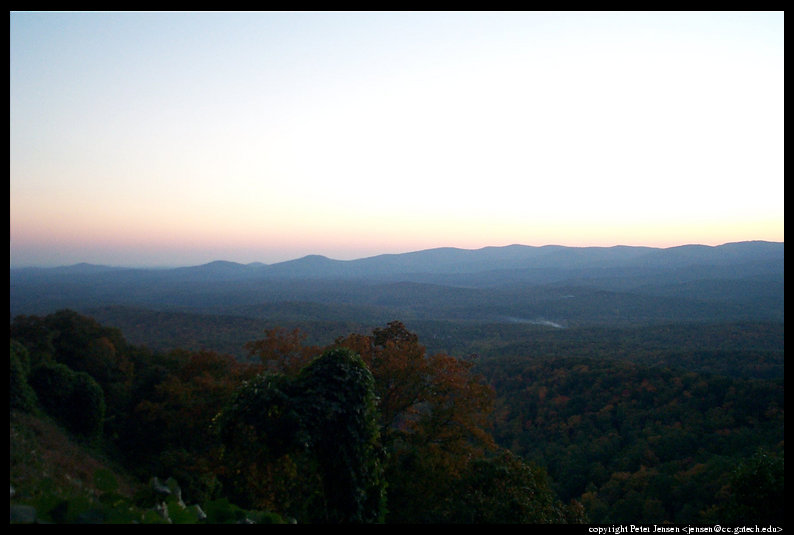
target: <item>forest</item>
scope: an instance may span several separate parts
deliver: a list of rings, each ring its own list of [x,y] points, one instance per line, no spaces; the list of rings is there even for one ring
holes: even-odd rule
[[[718,247],[573,249],[506,247],[471,252],[445,249],[341,263],[317,256],[272,266],[221,263],[170,270],[135,270],[83,265],[50,269],[12,269],[10,339],[11,523],[213,523],[562,524],[783,525],[784,405],[783,244],[745,243]]]
[[[595,333],[568,338],[564,357],[556,356],[560,331],[536,326],[526,355],[514,347],[500,356],[471,354],[463,358],[428,351],[417,335],[397,320],[366,334],[347,333],[322,346],[311,344],[300,330],[273,327],[245,345],[246,359],[213,351],[176,349],[161,353],[127,342],[121,331],[73,311],[63,310],[46,316],[18,316],[11,321],[11,477],[14,507],[35,509],[36,520],[49,522],[124,521],[216,522],[239,521],[318,523],[351,522],[422,523],[760,523],[783,524],[783,353],[772,349],[782,338],[782,325],[734,324],[703,326],[707,336],[695,337],[696,326],[663,329],[643,338],[640,333],[601,333],[602,352],[623,345],[626,356],[579,355],[600,337]],[[105,482],[84,495],[56,477],[30,473],[31,460],[22,448],[25,423],[37,417],[53,421],[74,442],[110,463],[133,482],[126,497],[117,490],[112,470],[83,476]],[[665,340],[678,350],[674,355],[662,350]],[[713,349],[703,350],[704,338],[713,339]],[[718,347],[732,337],[731,352]]]

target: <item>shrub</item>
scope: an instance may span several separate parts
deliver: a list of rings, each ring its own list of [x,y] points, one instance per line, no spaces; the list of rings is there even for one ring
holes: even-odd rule
[[[36,405],[36,396],[28,381],[29,362],[27,350],[22,345],[11,339],[9,360],[10,368],[10,388],[9,392],[10,400],[10,409],[22,410],[28,412],[34,409]]]
[[[72,432],[83,437],[95,437],[101,432],[105,411],[104,395],[101,388],[91,376],[83,372],[75,372],[63,364],[46,363],[35,368],[30,377],[30,384],[37,395],[41,406],[50,415]]]
[[[84,372],[78,372],[74,374],[71,393],[67,401],[69,409],[69,416],[67,424],[72,431],[86,437],[98,436],[101,432],[106,409],[103,391],[99,385],[91,376]]]

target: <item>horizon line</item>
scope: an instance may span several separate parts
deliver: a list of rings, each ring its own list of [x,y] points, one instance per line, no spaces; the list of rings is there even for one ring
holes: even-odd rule
[[[573,246],[557,244],[531,245],[516,243],[500,246],[491,245],[475,248],[469,248],[449,246],[442,246],[406,251],[398,253],[383,253],[344,260],[335,258],[320,254],[307,254],[293,258],[268,264],[260,261],[254,261],[246,263],[220,259],[211,260],[207,262],[196,264],[152,265],[120,265],[86,262],[85,261],[58,265],[10,265],[10,270],[31,269],[54,269],[71,268],[81,266],[120,269],[164,270],[205,266],[218,263],[236,264],[243,267],[257,265],[265,267],[296,261],[311,257],[316,257],[336,262],[352,262],[385,256],[396,256],[440,250],[451,250],[475,252],[487,249],[500,249],[512,247],[540,248],[553,247],[572,249],[593,249],[638,248],[658,250],[665,250],[686,247],[704,247],[713,248],[742,243],[757,243],[784,244],[784,241],[760,240],[748,240],[730,241],[715,245],[711,245],[691,242],[667,247],[619,244],[608,246],[599,245],[587,246]]]

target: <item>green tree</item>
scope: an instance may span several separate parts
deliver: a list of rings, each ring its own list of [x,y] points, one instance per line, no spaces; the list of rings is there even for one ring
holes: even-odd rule
[[[582,522],[586,521],[583,509],[577,502],[568,507],[562,505],[550,488],[545,470],[527,463],[505,449],[497,456],[477,460],[471,463],[461,478],[454,492],[449,495],[449,516],[441,520],[445,522],[496,524],[497,523],[527,524]]]
[[[35,393],[28,382],[29,366],[29,358],[27,350],[23,345],[12,339],[10,342],[9,362],[10,366],[10,387],[9,391],[10,409],[16,409],[26,411],[31,411],[35,408],[37,401]]]
[[[731,476],[727,500],[709,513],[713,521],[741,523],[748,525],[759,524],[771,524],[775,526],[782,526],[784,522],[784,459],[782,454],[776,455],[760,448],[753,456],[739,463]]]
[[[123,338],[120,330],[103,326],[93,319],[66,308],[42,318],[34,316],[16,316],[11,325],[11,336],[25,346],[30,353],[31,367],[56,362],[65,365],[76,372],[86,372],[101,386],[106,406],[108,436],[114,438],[120,432],[130,406],[134,370],[130,355],[133,351]]]
[[[272,373],[262,374],[240,388],[228,406],[216,417],[216,425],[225,446],[230,485],[244,488],[234,496],[254,498],[250,505],[283,513],[304,522],[339,523],[382,521],[384,510],[384,484],[376,402],[372,376],[359,356],[348,350],[334,349],[325,352],[308,365],[294,378]]]
[[[19,315],[14,318],[10,327],[10,336],[26,347],[30,355],[30,365],[31,369],[41,363],[53,360],[55,352],[53,341],[55,334],[46,324],[44,318],[33,316]]]
[[[95,437],[102,433],[106,408],[103,390],[95,380],[88,374],[84,372],[76,372],[73,377],[72,388],[66,403],[69,409],[67,422],[69,427],[75,432],[85,437]]]
[[[309,447],[318,460],[322,481],[325,508],[324,515],[316,519],[323,522],[378,522],[383,520],[385,509],[385,483],[383,478],[382,457],[373,377],[360,356],[347,349],[339,348],[328,350],[302,370],[297,380],[304,425],[308,431]]]
[[[245,507],[276,511],[297,519],[306,519],[315,507],[318,485],[315,468],[308,450],[308,440],[295,399],[294,379],[282,375],[265,372],[246,382],[235,392],[227,406],[215,417],[213,426],[219,434],[223,447],[221,461],[223,465],[220,475],[227,497]]]
[[[40,405],[49,415],[62,422],[68,420],[68,402],[71,394],[74,375],[73,371],[64,364],[48,363],[37,366],[31,373],[30,384],[38,396]]]
[[[101,434],[105,413],[105,404],[103,391],[96,381],[89,375],[83,372],[75,372],[65,365],[57,364],[43,364],[34,369],[31,375],[30,382],[38,397],[40,403],[47,413],[67,427],[70,431],[87,438],[95,437]]]

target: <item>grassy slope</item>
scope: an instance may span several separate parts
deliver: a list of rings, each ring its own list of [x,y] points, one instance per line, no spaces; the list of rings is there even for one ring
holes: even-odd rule
[[[10,416],[10,484],[12,488],[11,504],[35,504],[47,496],[68,499],[80,496],[95,500],[101,493],[95,479],[95,474],[109,471],[113,473],[118,483],[117,493],[131,498],[143,486],[117,466],[98,454],[94,453],[89,445],[79,443],[49,418],[13,411]]]

